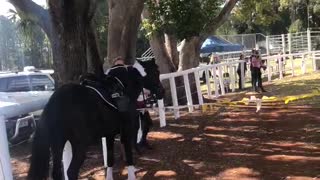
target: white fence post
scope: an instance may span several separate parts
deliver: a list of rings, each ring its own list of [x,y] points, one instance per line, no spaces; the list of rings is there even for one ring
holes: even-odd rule
[[[166,126],[165,111],[164,103],[163,99],[159,99],[161,100],[158,100],[158,107],[159,115],[160,127],[164,127]]]
[[[72,158],[72,147],[70,142],[68,141],[67,141],[64,147],[63,153],[63,157],[62,162],[63,160],[64,177],[66,177],[63,179],[68,180],[68,178],[67,171],[70,165]]]
[[[266,36],[266,53],[269,57],[270,53],[270,50],[269,47],[270,49],[269,44],[269,36]]]
[[[282,50],[283,54],[286,54],[286,47],[285,34],[283,34],[281,35],[282,41]]]
[[[302,54],[302,62],[301,66],[302,70],[301,68],[302,71],[302,74],[305,74],[306,72],[306,67],[305,54]]]
[[[211,98],[212,93],[211,90],[211,85],[209,73],[210,71],[206,69],[204,72],[205,72],[205,76],[207,88],[207,93],[209,98]]]
[[[316,62],[316,57],[315,52],[312,53],[313,67],[313,71],[317,71]]]
[[[194,111],[193,110],[193,106],[192,95],[191,93],[189,81],[188,74],[184,74],[186,75],[183,75],[185,90],[186,95],[187,99],[187,103],[189,111],[190,112]]]
[[[102,140],[102,146],[103,154],[104,166],[106,169],[108,165],[107,164],[107,150],[106,137],[103,137]]]
[[[308,27],[307,31],[307,35],[308,45],[308,52],[311,52],[312,50],[312,46],[311,33],[310,29]]]
[[[271,66],[270,60],[272,59],[266,59],[267,65],[268,79],[269,83],[272,79],[272,75]]]
[[[219,95],[218,83],[219,83],[217,80],[217,75],[216,71],[217,67],[218,66],[214,65],[212,72],[213,79],[215,88],[215,97],[217,98]]]
[[[295,72],[294,67],[295,69],[294,64],[294,59],[292,54],[290,57],[291,62],[292,76],[293,78],[294,76],[294,70]]]
[[[174,108],[174,115],[175,119],[178,119],[180,117],[179,110],[180,109],[177,109],[179,105],[178,104],[177,94],[176,87],[175,78],[173,77],[172,76],[169,80],[170,84],[171,96]]]
[[[278,59],[279,73],[279,78],[282,79],[283,79],[283,63],[282,59],[284,59],[284,57],[283,56],[279,56]]]
[[[8,145],[7,134],[6,129],[4,116],[0,115],[0,179],[7,180],[13,180],[11,164],[10,159],[10,157]]]
[[[222,69],[221,65],[219,66],[218,67],[219,79],[221,94],[224,95],[225,95],[225,90],[223,80],[223,76]]]
[[[287,34],[288,38],[288,51],[290,55],[292,52],[292,41],[291,36],[292,38],[291,33],[289,33]]]
[[[201,88],[199,73],[198,71],[195,71],[194,74],[196,84],[198,99],[199,105],[203,105],[203,100]]]

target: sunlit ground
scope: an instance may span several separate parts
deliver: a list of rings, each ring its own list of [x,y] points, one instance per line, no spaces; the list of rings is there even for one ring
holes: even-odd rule
[[[216,179],[220,180],[257,179],[278,180],[282,179],[295,180],[305,180],[320,179],[320,109],[315,105],[319,104],[318,97],[303,99],[286,105],[282,102],[278,102],[274,105],[268,104],[268,108],[263,107],[259,113],[255,113],[255,109],[247,107],[216,107],[205,113],[198,111],[188,115],[182,112],[182,117],[177,120],[169,118],[166,128],[158,128],[158,122],[155,122],[153,130],[149,135],[149,139],[154,148],[153,150],[144,150],[143,156],[136,156],[137,178],[144,179]],[[298,95],[307,93],[320,86],[320,73],[315,73],[291,79],[287,78],[266,87],[269,91],[267,95],[280,97],[290,95]],[[103,161],[100,145],[91,148],[86,161],[82,168],[81,179],[104,179]],[[29,147],[11,149],[15,179],[24,179],[28,168]],[[125,168],[125,164],[120,158],[119,153],[116,153],[116,162],[114,175],[116,179],[126,179],[127,172]],[[118,144],[115,149],[119,150]]]

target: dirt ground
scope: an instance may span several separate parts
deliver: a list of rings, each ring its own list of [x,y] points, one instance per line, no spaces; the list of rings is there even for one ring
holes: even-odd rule
[[[152,150],[144,150],[142,156],[136,156],[137,177],[141,179],[188,179],[192,180],[203,179],[219,179],[223,180],[254,179],[279,180],[284,179],[293,180],[320,179],[320,109],[316,106],[308,106],[307,103],[319,100],[313,99],[308,101],[304,101],[302,106],[298,103],[284,106],[274,105],[263,106],[260,112],[256,113],[254,108],[244,107],[216,107],[206,112],[197,111],[191,114],[186,115],[177,120],[169,119],[165,128],[159,128],[157,121],[148,137],[154,149]],[[100,144],[91,147],[81,171],[80,179],[104,179],[103,159],[101,145]],[[28,159],[30,155],[30,144],[26,143],[10,149],[14,175],[15,179],[21,180],[25,178],[28,167]],[[293,89],[286,87],[294,85],[286,81],[281,84],[274,84],[267,87],[270,95],[285,95],[282,89]],[[126,179],[126,174],[124,163],[116,153],[115,179]],[[311,78],[311,82],[316,85],[320,84],[320,75],[315,78]],[[294,81],[302,84],[309,83],[305,80]],[[306,89],[302,89],[300,93],[305,93]]]

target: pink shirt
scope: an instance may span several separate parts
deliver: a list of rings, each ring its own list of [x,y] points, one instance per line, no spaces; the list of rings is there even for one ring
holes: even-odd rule
[[[255,57],[252,57],[251,61],[252,65],[252,67],[260,68],[262,65],[261,61]]]

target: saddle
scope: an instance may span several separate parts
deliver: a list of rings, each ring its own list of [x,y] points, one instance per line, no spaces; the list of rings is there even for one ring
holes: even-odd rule
[[[102,77],[97,77],[96,75],[88,73],[89,74],[82,75],[80,78],[80,83],[81,85],[93,90],[94,91],[100,96],[107,106],[112,107],[112,108],[121,112],[125,111],[129,108],[127,106],[129,99],[125,96],[124,91],[125,93],[125,88],[120,80],[115,77],[109,75],[105,75]]]

